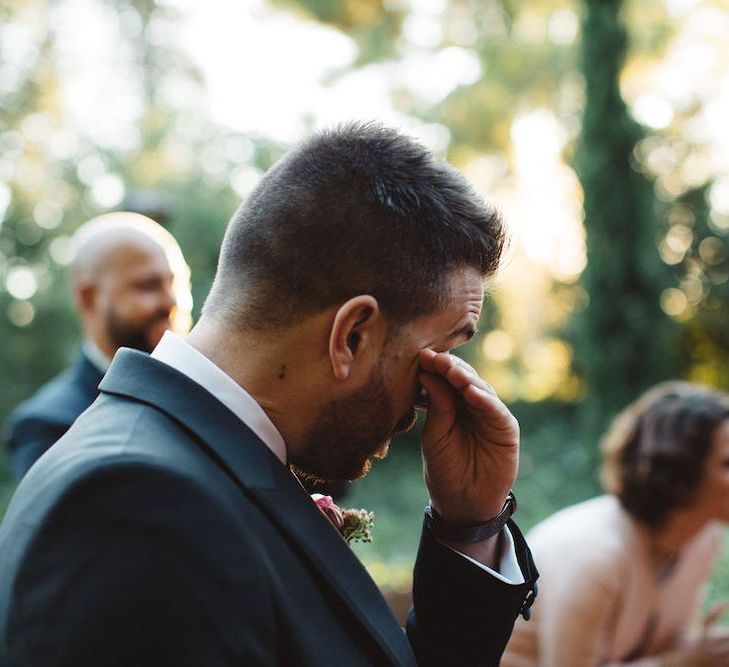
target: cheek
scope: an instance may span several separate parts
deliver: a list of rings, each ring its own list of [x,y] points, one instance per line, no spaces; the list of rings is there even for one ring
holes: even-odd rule
[[[121,296],[111,304],[111,309],[118,320],[125,323],[130,326],[141,326],[150,316],[154,309],[154,305],[148,300],[140,297],[140,295],[127,293]]]
[[[385,384],[386,392],[386,398],[391,419],[400,420],[404,414],[408,411],[411,406],[410,397],[411,393],[409,387],[409,383],[406,379],[400,378],[393,378]]]
[[[157,292],[145,291],[143,292],[136,292],[128,296],[127,302],[129,311],[139,314],[141,316],[149,315],[158,309],[161,301],[161,298]]]
[[[399,398],[405,402],[410,406],[415,397],[417,396],[420,385],[417,378],[418,372],[418,368],[412,365],[403,371],[399,385]]]

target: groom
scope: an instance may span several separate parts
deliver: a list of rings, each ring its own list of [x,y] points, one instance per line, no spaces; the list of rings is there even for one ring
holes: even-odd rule
[[[536,573],[523,538],[509,518],[515,504],[510,493],[518,467],[519,425],[492,389],[470,366],[448,352],[474,335],[482,305],[484,280],[496,270],[505,241],[501,219],[472,192],[460,175],[409,138],[375,124],[352,124],[318,135],[284,157],[233,216],[221,249],[218,271],[200,320],[186,340],[168,332],[150,357],[121,349],[101,384],[101,396],[21,482],[0,530],[0,664],[7,666],[218,666],[497,665],[516,616],[531,604]],[[366,474],[372,458],[385,456],[392,434],[409,428],[428,401],[422,443],[425,479],[430,495],[414,576],[414,606],[403,634],[368,574],[292,473],[324,479],[353,479]]]

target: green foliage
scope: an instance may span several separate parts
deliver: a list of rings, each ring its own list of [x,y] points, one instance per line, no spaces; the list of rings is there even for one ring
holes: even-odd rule
[[[52,237],[35,222],[34,213],[40,192],[30,192],[22,178],[6,179],[11,195],[11,202],[0,225],[0,278],[6,278],[9,271],[15,268],[25,268],[31,272],[39,287],[33,301],[14,298],[0,288],[0,334],[3,340],[3,353],[0,357],[0,377],[12,378],[12,382],[5,382],[0,397],[0,425],[11,408],[65,365],[70,358],[69,342],[77,336],[77,327],[70,313],[70,303],[64,292],[53,288],[63,283],[63,269],[49,259],[49,248]],[[53,77],[44,66],[53,44],[48,24],[39,27],[40,38],[35,54],[18,74],[20,82],[13,94],[3,95],[0,101],[4,111],[0,119],[0,158],[8,173],[23,161],[26,170],[37,169],[43,158],[38,146],[27,140],[22,131],[23,122],[34,113],[43,110],[48,96],[48,87],[53,85]],[[65,196],[72,211],[80,198],[72,196],[67,189],[56,190],[54,186],[65,173],[62,164],[44,171],[43,194],[52,190],[57,197]],[[9,24],[20,9],[0,2],[0,10]],[[54,235],[61,235],[65,227],[62,222],[54,231]],[[28,327],[28,319],[35,321]],[[8,472],[0,464],[0,471]]]
[[[10,480],[11,477],[9,468],[6,460],[4,456],[0,454],[0,522],[4,515],[14,490],[14,485]]]
[[[478,56],[484,74],[471,85],[459,87],[434,109],[434,118],[446,125],[451,133],[450,156],[456,156],[466,150],[470,152],[499,152],[506,155],[509,151],[511,122],[518,113],[541,107],[553,109],[560,115],[568,116],[572,111],[562,103],[564,85],[570,86],[570,78],[577,68],[577,50],[572,42],[556,43],[547,36],[549,22],[557,11],[571,11],[574,6],[573,2],[543,2],[537,3],[491,2],[477,6],[469,5],[476,35],[472,48]],[[459,2],[452,5],[452,14],[457,15]],[[531,32],[524,29],[524,25],[533,25]]]
[[[526,531],[559,509],[597,495],[601,492],[598,480],[597,459],[597,439],[592,438],[581,429],[579,406],[554,402],[544,402],[539,404],[521,403],[511,406],[522,427],[522,445],[519,475],[515,489],[519,503],[519,525]]]
[[[632,157],[636,144],[643,137],[641,129],[629,115],[619,89],[619,78],[625,54],[627,34],[619,18],[620,0],[584,0],[586,9],[582,43],[582,66],[586,84],[586,101],[576,165],[584,190],[587,265],[581,280],[589,296],[589,304],[577,317],[575,323],[576,360],[587,381],[586,433],[596,434],[602,431],[608,420],[642,390],[658,381],[678,374],[674,324],[660,308],[660,294],[671,284],[668,270],[659,257],[656,246],[659,230],[653,186],[635,167]]]
[[[3,76],[14,84],[0,89],[0,189],[8,187],[12,199],[0,222],[0,334],[3,340],[0,376],[6,379],[0,397],[0,426],[14,407],[69,363],[80,343],[80,332],[65,276],[69,239],[81,223],[112,208],[128,208],[128,202],[144,192],[155,210],[142,206],[134,209],[160,219],[177,238],[192,269],[192,287],[196,316],[211,285],[225,224],[256,177],[281,155],[283,149],[272,141],[238,135],[213,124],[197,101],[203,97],[199,75],[172,41],[148,38],[152,23],[161,35],[160,25],[172,26],[178,19],[172,6],[144,0],[98,2],[98,8],[106,6],[112,18],[111,29],[116,30],[118,69],[132,71],[128,103],[140,109],[139,122],[131,128],[133,141],[127,147],[96,141],[85,130],[70,123],[60,102],[61,74],[54,41],[53,11],[55,2],[17,3],[0,0],[0,30],[32,35],[27,59],[4,64]],[[37,287],[26,294],[6,291],[9,273],[18,269],[29,270]],[[113,179],[122,184],[127,197],[112,206],[99,199],[97,189],[104,179]],[[192,91],[190,103],[175,106],[163,93],[171,88]],[[4,448],[0,448],[0,497],[9,484]],[[243,170],[245,178],[235,182],[237,170]]]
[[[374,463],[372,471],[368,476],[352,485],[351,492],[342,501],[342,506],[366,509],[375,513],[372,543],[351,545],[355,551],[377,578],[378,583],[398,587],[409,580],[416,553],[422,520],[422,512],[429,501],[423,480],[418,437],[419,430],[395,438],[386,459]]]
[[[729,534],[724,536],[723,543],[719,558],[710,581],[704,606],[706,611],[713,605],[720,602],[725,603],[729,598]],[[729,625],[729,620],[725,614],[720,625]]]
[[[514,519],[525,533],[539,522],[559,510],[600,494],[595,455],[597,443],[581,433],[579,406],[545,402],[540,404],[519,404],[511,406],[522,427],[522,442],[520,472],[515,491],[519,505]],[[372,510],[376,513],[372,543],[353,545],[354,550],[378,583],[386,588],[405,590],[409,587],[427,496],[422,476],[422,469],[417,432],[397,437],[386,460],[376,462],[370,475],[355,484],[341,505]],[[706,606],[729,599],[729,534],[709,586]]]
[[[524,530],[560,508],[597,494],[595,442],[607,419],[646,386],[689,366],[692,378],[729,388],[729,331],[726,235],[711,223],[703,189],[690,192],[669,207],[664,229],[651,184],[635,162],[635,148],[645,134],[629,115],[618,86],[630,34],[632,51],[655,56],[670,35],[662,0],[631,0],[624,9],[620,0],[448,0],[438,20],[443,37],[429,48],[407,42],[408,4],[386,0],[268,0],[273,4],[345,32],[359,47],[354,69],[373,63],[396,63],[404,55],[455,47],[474,57],[482,73],[438,101],[425,102],[411,89],[394,89],[397,110],[448,128],[447,156],[459,166],[478,156],[497,156],[507,175],[512,121],[519,114],[546,106],[574,135],[579,129],[584,80],[585,109],[576,162],[585,193],[588,265],[582,280],[591,302],[572,323],[578,366],[588,381],[586,406],[517,404],[513,408],[523,428],[522,463],[516,490],[520,503],[517,519]],[[175,27],[175,5],[147,0],[98,0],[103,6],[139,21],[140,29],[119,36],[119,58],[135,71],[133,92],[141,108],[137,146],[124,149],[100,146],[73,129],[75,149],[61,158],[46,150],[58,132],[67,130],[60,103],[50,8],[65,3],[0,1],[0,29],[35,11],[33,52],[17,68],[17,86],[0,91],[0,179],[12,189],[12,202],[0,226],[0,333],[4,346],[0,361],[0,377],[7,378],[0,393],[0,423],[11,408],[68,363],[78,343],[79,333],[58,253],[53,251],[85,220],[108,209],[93,198],[93,182],[78,167],[89,158],[101,165],[102,174],[120,177],[128,194],[151,192],[163,202],[168,223],[191,266],[196,315],[213,279],[218,247],[227,220],[247,188],[234,185],[237,168],[263,172],[282,154],[283,147],[264,139],[237,135],[215,126],[193,101],[175,107],[163,94],[169,83],[182,81],[202,99],[201,77],[174,44],[149,40],[151,22]],[[423,483],[417,432],[397,439],[387,460],[376,463],[372,475],[354,485],[344,504],[376,512],[374,544],[354,546],[379,582],[397,586],[409,578],[427,494]],[[703,289],[677,339],[675,328],[659,307],[659,297],[666,287],[698,280]],[[692,238],[687,256],[670,270],[659,259],[655,243],[689,212]],[[3,288],[9,268],[30,267],[38,281],[38,291],[27,299],[12,298]],[[584,17],[581,62],[576,39],[553,33],[554,21],[580,10]],[[38,204],[49,205],[63,211],[57,226],[38,225]],[[9,472],[0,451],[0,517],[10,494]],[[52,128],[45,140],[28,139],[24,128],[40,119]],[[713,595],[729,595],[728,562],[724,555]],[[500,316],[490,303],[480,328],[487,332]],[[480,367],[482,350],[477,340],[463,355]],[[18,317],[29,305],[35,315],[29,323]],[[556,285],[552,294],[576,289]],[[26,183],[21,175],[40,174]],[[674,364],[681,349],[683,367]]]
[[[712,220],[707,200],[707,187],[700,187],[687,192],[673,203],[668,212],[669,236],[673,233],[689,239],[688,247],[682,259],[673,269],[678,283],[691,298],[681,328],[681,349],[684,366],[689,369],[689,379],[729,391],[729,311],[726,307],[729,297],[729,240],[726,229],[715,224]]]
[[[395,55],[395,47],[405,11],[391,7],[383,0],[272,0],[272,4],[277,4],[296,11],[343,31],[355,40],[359,48],[358,63],[365,63],[384,59]]]
[[[5,318],[0,318],[0,335],[3,341],[3,349],[1,371],[4,377],[13,378],[13,382],[6,383],[0,397],[0,423],[12,408],[32,393],[39,385],[52,377],[72,361],[78,337],[78,325],[65,292],[42,294],[35,300],[36,314],[31,330],[15,326]],[[0,313],[12,306],[12,300],[5,294],[0,294]],[[39,345],[39,339],[46,343]],[[48,333],[53,332],[52,338]]]
[[[576,406],[553,403],[536,405],[523,403],[511,407],[522,425],[522,448],[519,478],[515,491],[518,501],[516,520],[524,531],[559,509],[600,493],[593,461],[586,453],[596,445],[580,435]],[[386,459],[376,462],[370,475],[353,485],[351,492],[341,503],[348,507],[361,507],[376,512],[372,543],[352,546],[379,584],[399,589],[409,582],[422,524],[422,514],[428,498],[423,479],[419,444],[419,429],[396,438]]]

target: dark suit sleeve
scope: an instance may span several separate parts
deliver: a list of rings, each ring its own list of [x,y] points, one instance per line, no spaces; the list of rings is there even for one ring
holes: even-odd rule
[[[36,665],[40,667],[186,667],[242,665],[265,666],[275,663],[269,647],[275,644],[273,615],[263,562],[256,543],[241,539],[241,531],[231,530],[232,517],[202,489],[189,480],[167,471],[125,463],[77,483],[56,505],[26,552],[14,594],[12,618],[17,630],[10,633],[9,667]],[[246,597],[232,594],[242,590],[251,591]]]
[[[63,424],[31,417],[24,417],[11,424],[8,429],[6,440],[11,469],[16,479],[20,480],[38,458],[54,444],[69,428],[68,424]]]
[[[413,606],[407,622],[407,633],[420,667],[497,667],[512,630],[515,619],[521,610],[537,576],[528,548],[520,532],[513,522],[509,522],[518,558],[525,580],[525,584],[513,585],[502,582],[436,540],[424,526],[414,572],[413,589]]]

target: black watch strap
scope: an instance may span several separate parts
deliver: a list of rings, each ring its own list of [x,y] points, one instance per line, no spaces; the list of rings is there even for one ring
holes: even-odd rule
[[[476,543],[490,538],[500,533],[507,521],[516,510],[517,504],[514,494],[510,490],[502,509],[497,516],[485,523],[474,525],[467,525],[455,524],[444,521],[436,511],[429,505],[425,508],[425,524],[435,537],[441,540],[464,543]]]

